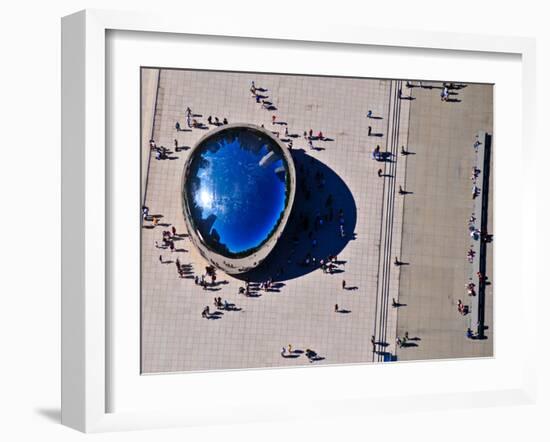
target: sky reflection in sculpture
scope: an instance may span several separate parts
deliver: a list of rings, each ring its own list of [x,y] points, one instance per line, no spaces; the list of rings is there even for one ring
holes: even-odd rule
[[[287,167],[281,154],[272,141],[258,132],[241,131],[236,133],[229,133],[208,141],[194,152],[186,187],[193,223],[208,247],[226,256],[250,253],[265,242],[278,225],[284,213],[286,202],[286,186]]]

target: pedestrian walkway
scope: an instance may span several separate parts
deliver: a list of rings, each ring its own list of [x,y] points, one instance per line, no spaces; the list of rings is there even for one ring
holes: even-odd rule
[[[378,140],[367,137],[368,126],[367,111],[372,108],[383,120],[377,120],[376,130],[385,131],[389,115],[390,81],[333,78],[168,70],[161,69],[154,133],[155,144],[171,149],[167,160],[151,160],[146,203],[152,214],[162,214],[159,224],[169,224],[185,234],[179,191],[183,166],[189,150],[208,129],[187,128],[185,108],[190,107],[195,119],[209,127],[208,118],[261,125],[285,140],[285,128],[293,138],[293,152],[302,150],[307,165],[311,158],[314,165],[318,162],[342,179],[353,197],[356,208],[356,226],[345,225],[345,232],[351,240],[338,256],[338,271],[323,274],[321,268],[298,278],[281,281],[282,286],[274,292],[259,291],[260,297],[248,297],[238,293],[243,281],[224,275],[218,277],[228,283],[215,287],[216,291],[204,290],[194,284],[193,276],[204,272],[205,262],[186,238],[176,242],[176,248],[186,248],[186,253],[157,249],[154,244],[169,226],[143,228],[142,234],[142,366],[145,373],[193,370],[283,366],[311,364],[305,356],[282,358],[280,348],[290,343],[302,350],[314,350],[322,359],[314,359],[314,364],[370,362],[373,358],[370,338],[375,320],[378,251],[383,182],[376,174],[378,164],[369,157]],[[206,321],[200,316],[206,304],[214,308],[211,298],[217,295],[236,303],[243,310],[220,315],[220,319]],[[257,88],[264,88],[275,110],[268,110],[252,96],[250,89],[252,80]],[[175,261],[176,256],[194,271],[190,278],[179,278],[174,263],[159,264],[160,253],[165,261]],[[303,133],[312,130],[312,149]],[[349,313],[334,313],[335,303]],[[349,290],[342,289],[342,279],[347,281]],[[339,240],[340,230],[334,232],[335,240]],[[176,121],[180,123],[180,132],[175,129]],[[339,208],[335,197],[335,216]],[[180,148],[176,152],[174,138]]]
[[[149,147],[151,137],[153,136],[153,130],[157,98],[159,78],[159,69],[143,69],[141,72],[141,92],[142,96],[141,105],[141,133],[142,131],[141,144],[141,202],[145,201],[145,197],[147,186],[147,179],[151,154]]]
[[[471,318],[461,316],[457,310],[457,301],[467,298],[465,284],[471,275],[472,267],[465,256],[472,242],[467,229],[473,206],[471,172],[476,160],[476,152],[473,146],[474,138],[480,128],[490,132],[492,128],[492,91],[490,87],[470,84],[459,90],[450,90],[459,95],[450,95],[451,101],[443,101],[440,96],[441,84],[424,82],[425,88],[416,87],[411,90],[416,99],[411,102],[408,151],[413,154],[406,156],[406,187],[415,193],[405,199],[401,259],[411,264],[401,269],[399,288],[399,302],[405,306],[398,308],[397,335],[402,337],[406,332],[421,340],[411,342],[411,346],[397,349],[398,360],[409,360],[488,356],[492,356],[492,286],[488,286],[486,293],[486,307],[487,341],[474,341],[466,338],[466,331]],[[488,273],[492,270],[492,253],[487,253]],[[492,207],[492,198],[489,194],[489,215]],[[493,228],[490,216],[488,229]]]
[[[471,85],[459,90],[449,85],[445,102],[439,96],[441,82],[427,89],[402,81],[160,69],[143,76],[142,151],[143,200],[149,211],[142,228],[141,267],[142,371],[148,373],[327,364],[359,363],[409,359],[490,355],[492,342],[491,318],[487,318],[489,340],[472,343],[464,337],[464,324],[457,315],[455,304],[459,291],[462,297],[469,263],[465,260],[467,219],[463,215],[472,209],[469,182],[473,150],[464,150],[465,140],[482,127],[490,131],[492,102],[491,87]],[[188,238],[181,204],[182,172],[190,150],[207,131],[227,123],[247,123],[262,126],[292,149],[307,189],[297,210],[311,212],[310,236],[301,232],[296,249],[288,246],[288,267],[305,264],[299,277],[284,271],[284,262],[260,281],[246,282],[218,271],[216,277]],[[346,246],[328,262],[321,239]],[[323,186],[332,178],[341,188],[329,204]],[[377,148],[391,157],[384,163],[372,159]],[[410,345],[398,347],[394,341],[409,332]],[[487,290],[486,311],[492,311],[492,285]],[[492,261],[489,253],[486,272],[491,272]],[[302,247],[302,239],[307,237],[307,250]],[[153,138],[156,146],[151,150],[149,139]],[[333,221],[326,212],[333,207]],[[352,195],[344,205],[343,195]]]
[[[377,353],[373,355],[373,361],[381,362],[394,359],[396,334],[397,312],[392,307],[392,300],[398,298],[400,266],[395,265],[394,258],[401,256],[401,242],[404,196],[399,194],[398,189],[405,182],[406,170],[405,158],[400,155],[400,146],[407,145],[410,101],[400,99],[400,93],[404,82],[399,80],[393,80],[390,87],[390,108],[386,128],[385,151],[390,153],[388,160],[381,163],[384,167],[382,176],[384,180],[384,185],[381,197],[382,201],[382,209],[380,221],[380,234],[376,307],[376,317],[373,334],[379,347]]]
[[[490,175],[491,153],[491,136],[484,131],[479,131],[474,142],[476,157],[473,179],[473,209],[469,232],[471,239],[473,253],[471,271],[468,284],[473,284],[469,291],[470,299],[468,304],[472,310],[467,317],[468,327],[477,339],[485,339],[485,299],[486,289],[490,282],[486,281],[487,269],[488,244],[491,240],[487,228],[489,213]]]

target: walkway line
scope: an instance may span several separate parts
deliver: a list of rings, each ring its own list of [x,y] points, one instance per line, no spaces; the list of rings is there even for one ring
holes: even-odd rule
[[[379,301],[378,296],[380,288],[380,269],[382,253],[382,238],[384,215],[384,204],[386,189],[386,180],[383,181],[382,196],[380,217],[379,240],[378,247],[379,251],[378,255],[376,292],[375,313],[373,336],[376,336]],[[386,130],[386,153],[388,149],[388,145],[390,126],[390,114],[392,109],[391,104],[392,93],[394,85],[394,81],[390,81],[390,88],[388,96],[388,110]],[[376,354],[373,350],[372,361],[374,362]]]
[[[153,114],[151,129],[150,139],[154,139],[155,126],[158,101],[158,97],[160,86],[161,69],[158,70],[157,85],[155,95],[154,107]],[[150,169],[151,157],[151,150],[149,147],[149,151],[147,165],[147,170],[144,188],[143,193],[143,197],[142,206],[146,206],[146,200],[147,194],[149,173]],[[143,222],[143,216],[142,218],[142,224]]]
[[[406,139],[406,150],[409,151],[409,139],[411,123],[411,118],[413,103],[410,99],[408,110],[407,130]],[[407,199],[403,198],[402,210],[401,217],[401,231],[400,246],[399,248],[402,253],[403,250],[403,239],[405,216],[405,208]],[[404,160],[404,177],[403,184],[407,190],[407,176],[409,155],[405,155]],[[399,309],[397,309],[395,318],[396,318],[395,324],[396,336],[398,335],[399,325]],[[399,272],[398,283],[397,300],[398,304],[401,290],[401,277],[402,273]],[[397,357],[397,347],[394,355]],[[412,97],[412,89],[410,94]],[[403,255],[400,256],[403,258]]]
[[[396,90],[394,114],[394,122],[392,130],[391,145],[391,152],[395,159],[394,163],[390,163],[390,174],[392,175],[391,198],[388,202],[388,209],[386,233],[386,240],[387,244],[386,248],[385,273],[385,279],[384,290],[382,294],[383,309],[380,324],[381,328],[380,333],[380,341],[387,342],[387,328],[389,304],[389,299],[391,283],[392,262],[393,234],[394,219],[395,211],[395,194],[397,178],[398,156],[397,157],[398,150],[401,112],[401,103],[400,94],[402,83],[398,80]]]
[[[394,158],[389,164],[385,164],[385,172],[389,171],[392,181],[388,184],[386,193],[386,179],[384,183],[382,201],[378,269],[374,332],[375,340],[386,343],[390,287],[391,283],[391,257],[393,237],[393,221],[395,206],[395,198],[398,152],[401,111],[401,102],[399,95],[401,81],[392,81],[389,98],[388,125],[386,145],[386,152],[390,151]],[[383,361],[383,355],[377,353],[376,357],[379,362]],[[392,125],[390,132],[390,116]],[[373,361],[376,356],[373,352]]]

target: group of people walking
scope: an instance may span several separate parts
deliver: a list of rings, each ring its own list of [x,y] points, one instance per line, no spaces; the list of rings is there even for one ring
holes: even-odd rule
[[[466,253],[466,258],[469,264],[473,265],[477,265],[476,257],[479,253],[479,249],[484,242],[490,242],[493,236],[476,226],[479,221],[476,216],[476,207],[483,202],[476,201],[470,217],[468,221],[468,233],[473,242],[468,249]],[[473,268],[471,272],[477,276],[477,281],[473,276],[469,278],[469,281],[465,283],[465,289],[467,296],[471,299],[478,295],[478,288],[481,283],[485,283],[487,279],[485,275]],[[473,201],[480,196],[482,191],[481,185],[478,185],[478,181],[482,175],[482,171],[478,166],[478,160],[471,170],[472,194]],[[459,314],[463,315],[467,315],[471,310],[469,306],[464,304],[460,298],[457,302],[457,309]],[[478,159],[479,147],[483,144],[477,135],[473,144],[476,157]],[[477,337],[469,326],[465,335],[469,338],[474,339]]]

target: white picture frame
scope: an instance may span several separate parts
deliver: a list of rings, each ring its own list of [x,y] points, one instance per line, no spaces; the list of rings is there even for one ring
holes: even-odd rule
[[[107,329],[111,315],[106,291],[108,258],[107,254],[108,230],[106,226],[108,198],[106,140],[107,99],[106,58],[106,36],[109,31],[133,31],[169,34],[217,36],[292,42],[335,43],[342,45],[364,45],[388,48],[419,49],[484,53],[511,54],[521,57],[522,89],[522,109],[516,112],[520,114],[521,150],[524,161],[523,174],[533,169],[535,142],[534,118],[535,88],[535,41],[527,38],[473,35],[333,26],[327,28],[280,23],[276,28],[265,29],[260,23],[242,23],[236,28],[231,23],[198,17],[184,24],[177,16],[88,10],[62,18],[62,337],[62,423],[80,431],[89,432],[207,424],[207,414],[199,409],[193,416],[185,411],[164,411],[108,412],[108,393],[112,387],[108,375],[110,359]],[[394,391],[376,401],[376,410],[446,408],[495,405],[505,403],[533,403],[535,396],[535,359],[526,357],[521,364],[521,372],[503,388],[486,390],[481,389],[459,394],[438,394],[414,395],[404,398]],[[257,413],[253,399],[238,405],[243,416],[239,421],[272,419],[338,414],[360,415],[373,412],[375,406],[367,395],[349,398],[343,393],[340,398],[314,399],[306,403],[289,404],[290,413],[277,406]],[[524,278],[521,282],[521,296],[517,296],[518,309],[527,310],[537,303],[533,279]],[[521,222],[525,225],[535,218],[536,194],[521,188],[522,207]],[[534,256],[534,242],[521,241],[521,231],[519,235],[522,274],[527,274],[528,256]],[[525,347],[535,346],[535,323],[521,324]],[[338,368],[316,369],[316,378]]]

